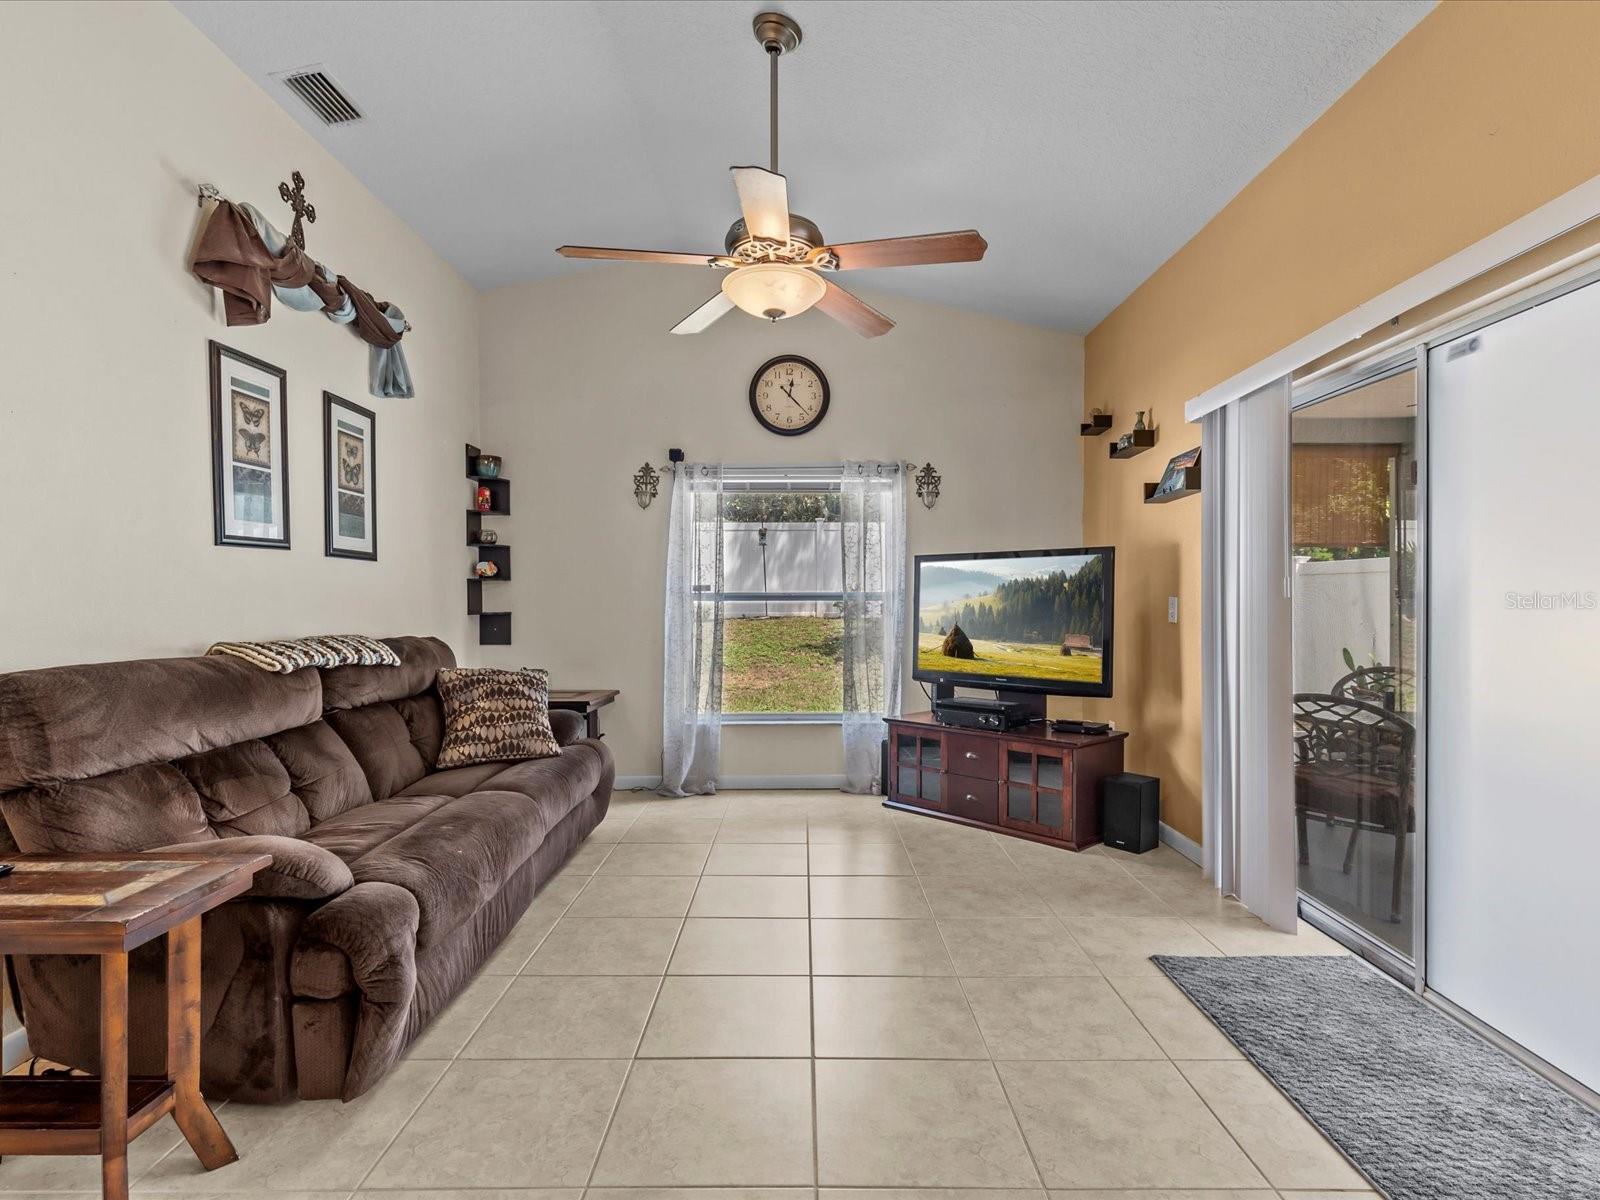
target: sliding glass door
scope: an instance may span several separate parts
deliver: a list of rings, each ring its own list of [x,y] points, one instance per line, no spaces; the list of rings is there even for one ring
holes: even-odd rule
[[[1352,937],[1373,943],[1405,964],[1414,959],[1417,804],[1421,755],[1418,739],[1418,376],[1414,356],[1323,394],[1300,398],[1291,420],[1290,517],[1294,716],[1294,789],[1299,885],[1302,897],[1347,928]]]
[[[1596,533],[1596,453],[1600,429],[1600,282],[1553,294],[1430,347],[1428,361],[1431,543],[1426,977],[1429,989],[1590,1088],[1600,1092],[1600,1038],[1595,1017],[1600,984],[1600,887],[1595,855],[1600,846],[1600,739],[1594,727],[1600,700],[1600,539]]]

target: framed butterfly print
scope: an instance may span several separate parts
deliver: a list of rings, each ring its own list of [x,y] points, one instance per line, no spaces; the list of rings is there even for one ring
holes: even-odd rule
[[[210,340],[209,355],[213,456],[214,542],[219,545],[290,549],[288,466],[285,370]]]
[[[375,413],[326,391],[323,395],[323,426],[326,540],[326,556],[377,560],[375,485]]]

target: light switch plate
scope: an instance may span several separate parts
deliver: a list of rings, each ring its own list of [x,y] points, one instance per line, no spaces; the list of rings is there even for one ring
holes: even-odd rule
[[[1178,620],[1179,603],[1178,597],[1174,596],[1169,596],[1168,601],[1167,618],[1169,623],[1177,624]]]

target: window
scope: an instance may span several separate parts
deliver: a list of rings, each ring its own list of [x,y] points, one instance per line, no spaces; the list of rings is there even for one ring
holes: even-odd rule
[[[843,564],[840,517],[840,467],[775,469],[725,468],[722,519],[723,560],[722,693],[724,715],[736,721],[838,720],[843,709]]]

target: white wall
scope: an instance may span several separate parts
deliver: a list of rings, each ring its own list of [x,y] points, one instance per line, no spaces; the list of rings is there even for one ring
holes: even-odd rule
[[[1358,667],[1391,663],[1389,609],[1391,558],[1326,561],[1295,560],[1292,611],[1293,637],[1293,685],[1295,692],[1328,692],[1336,681],[1349,672],[1342,653],[1348,648]]]
[[[624,778],[659,776],[663,558],[669,504],[665,495],[644,512],[633,500],[630,476],[645,459],[660,465],[669,446],[683,447],[691,460],[752,464],[814,464],[861,458],[931,460],[943,476],[943,497],[931,512],[911,498],[908,537],[911,553],[1080,544],[1082,338],[896,297],[862,295],[900,322],[886,337],[864,341],[817,312],[770,326],[733,312],[703,335],[672,337],[667,329],[712,293],[718,277],[693,267],[597,266],[559,279],[492,291],[482,295],[483,446],[502,455],[513,482],[513,516],[501,522],[514,548],[513,580],[503,586],[514,615],[514,644],[484,651],[489,662],[548,666],[554,686],[619,687],[624,695],[602,720]],[[748,381],[762,363],[779,353],[798,353],[816,361],[831,381],[831,411],[816,432],[794,439],[772,435],[756,424],[748,409]],[[838,727],[734,728],[724,731],[724,776],[836,777],[841,769]],[[925,706],[914,684],[907,683],[907,708]]]
[[[475,439],[477,416],[477,307],[470,287],[175,10],[162,2],[0,4],[0,239],[0,669],[201,651],[212,640],[348,631],[437,634],[471,655],[476,634],[465,615],[462,442]],[[266,326],[229,329],[185,264],[197,217],[195,184],[206,180],[288,226],[276,184],[296,169],[303,171],[319,220],[307,230],[310,251],[381,298],[399,303],[415,326],[404,342],[419,392],[413,400],[375,400],[366,394],[367,346],[321,316],[277,308]],[[213,546],[207,340],[213,338],[287,369],[292,551]],[[321,452],[323,388],[377,411],[378,563],[324,558]]]

